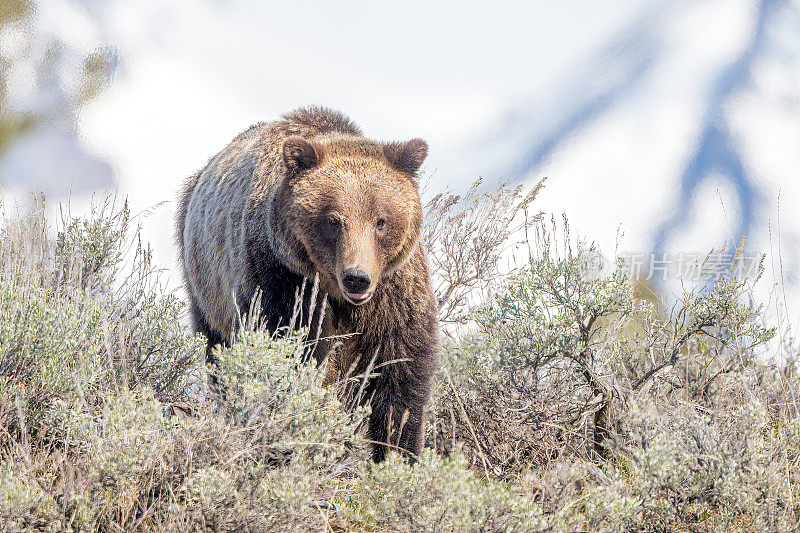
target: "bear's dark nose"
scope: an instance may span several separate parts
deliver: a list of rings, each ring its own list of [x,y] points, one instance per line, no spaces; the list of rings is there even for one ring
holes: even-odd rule
[[[344,270],[342,277],[342,284],[347,291],[358,294],[365,292],[369,287],[371,283],[370,277],[362,270],[352,268]]]

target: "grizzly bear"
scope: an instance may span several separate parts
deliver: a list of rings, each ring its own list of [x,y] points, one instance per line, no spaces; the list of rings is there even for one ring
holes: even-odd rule
[[[370,403],[371,413],[367,426],[375,461],[383,461],[389,449],[397,449],[413,460],[422,448],[424,414],[435,366],[438,330],[436,301],[432,291],[426,255],[421,241],[422,211],[416,175],[427,154],[427,143],[417,138],[406,142],[384,143],[368,140],[354,123],[338,112],[318,107],[297,109],[274,122],[256,124],[239,135],[183,186],[177,218],[177,237],[193,327],[207,337],[209,361],[217,344],[230,345],[242,321],[242,313],[257,305],[263,325],[274,332],[305,325],[316,342],[313,354],[319,365],[327,361],[325,384],[338,384],[347,405]]]

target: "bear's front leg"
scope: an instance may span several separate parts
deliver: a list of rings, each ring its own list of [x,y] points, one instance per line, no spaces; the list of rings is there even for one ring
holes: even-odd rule
[[[430,392],[432,376],[428,369],[416,369],[409,362],[388,363],[383,369],[371,401],[371,413],[369,421],[369,437],[373,442],[373,461],[378,462],[385,460],[388,450],[395,450],[405,454],[411,463],[415,462],[423,446],[425,409]]]

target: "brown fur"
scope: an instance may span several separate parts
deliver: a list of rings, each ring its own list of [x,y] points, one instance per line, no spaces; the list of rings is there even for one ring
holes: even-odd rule
[[[431,387],[437,339],[436,305],[431,288],[426,256],[420,241],[422,211],[415,174],[427,154],[427,144],[420,139],[388,144],[367,140],[350,120],[337,112],[314,107],[297,110],[275,122],[256,124],[238,136],[201,171],[187,181],[180,199],[177,221],[178,242],[194,326],[208,337],[209,355],[214,344],[232,342],[243,311],[248,309],[255,294],[261,290],[261,314],[272,331],[289,325],[297,293],[306,280],[318,278],[320,291],[315,303],[307,289],[302,307],[306,323],[320,325],[323,338],[344,335],[341,348],[329,360],[325,384],[342,383],[343,397],[349,404],[370,402],[369,437],[375,441],[374,458],[382,461],[388,448],[397,447],[415,456],[422,447],[424,411]],[[314,355],[321,363],[328,354],[329,345],[321,341]],[[348,378],[368,374],[375,376],[366,382]]]

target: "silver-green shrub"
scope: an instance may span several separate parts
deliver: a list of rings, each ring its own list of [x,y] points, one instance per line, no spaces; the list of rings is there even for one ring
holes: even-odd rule
[[[181,300],[164,289],[124,205],[101,204],[87,218],[66,218],[52,236],[40,205],[32,214],[0,223],[0,531],[161,531],[165,530],[274,531],[796,531],[800,515],[800,417],[796,342],[784,331],[782,360],[765,349],[775,330],[765,326],[761,310],[749,303],[746,283],[728,278],[687,293],[672,310],[640,296],[641,286],[620,272],[588,276],[581,258],[592,248],[554,235],[526,212],[534,195],[503,189],[482,193],[476,188],[464,198],[440,197],[432,220],[447,231],[431,232],[443,321],[447,322],[436,392],[429,410],[428,448],[413,468],[392,453],[385,463],[373,465],[361,433],[366,410],[344,410],[334,389],[322,388],[324,370],[302,362],[307,351],[302,334],[283,336],[245,329],[232,348],[218,349],[216,366],[204,366],[204,342],[185,328]],[[504,273],[500,267],[521,231],[528,239],[528,263]],[[503,211],[495,221],[482,220],[485,212]],[[217,376],[217,389],[205,385],[209,372]]]

